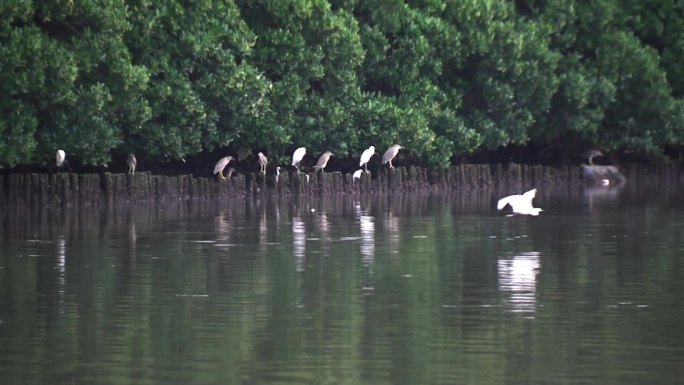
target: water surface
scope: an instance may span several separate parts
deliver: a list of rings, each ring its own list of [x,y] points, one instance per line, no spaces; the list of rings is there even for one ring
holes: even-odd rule
[[[620,191],[613,189],[566,191],[540,191],[535,203],[546,210],[538,217],[509,217],[495,211],[495,199],[509,192],[492,191],[292,198],[267,197],[234,201],[104,205],[79,207],[3,208],[0,224],[0,379],[7,384],[668,384],[683,383],[684,372],[684,202],[677,191]]]

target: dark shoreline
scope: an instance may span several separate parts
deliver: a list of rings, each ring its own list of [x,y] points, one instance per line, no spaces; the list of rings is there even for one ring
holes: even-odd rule
[[[177,201],[193,199],[207,200],[265,194],[274,194],[282,196],[305,194],[309,195],[443,190],[456,189],[485,189],[494,188],[518,191],[524,188],[599,185],[609,188],[622,184],[660,183],[679,184],[684,182],[682,168],[674,164],[629,164],[616,167],[596,166],[559,166],[523,165],[511,163],[506,165],[498,164],[463,164],[444,169],[430,169],[412,166],[390,170],[382,169],[371,176],[364,174],[352,183],[352,175],[338,172],[301,174],[282,172],[277,183],[274,174],[262,174],[258,173],[236,174],[228,180],[187,175],[172,176],[154,175],[148,172],[139,172],[134,175],[105,173],[78,174],[72,173],[24,173],[0,175],[0,206],[8,205],[67,204],[75,203],[86,204],[112,200],[138,202],[151,201]],[[603,175],[603,170],[614,170],[618,175]]]

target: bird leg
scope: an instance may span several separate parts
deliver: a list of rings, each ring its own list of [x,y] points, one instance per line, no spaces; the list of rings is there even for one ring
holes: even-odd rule
[[[390,160],[389,163],[389,168],[392,169],[395,167],[392,165],[392,160]]]
[[[370,173],[369,172],[367,168],[367,164],[368,163],[364,164],[364,168],[366,173]]]
[[[225,180],[226,180],[226,178],[223,174],[223,171],[220,171],[219,174],[220,179]]]

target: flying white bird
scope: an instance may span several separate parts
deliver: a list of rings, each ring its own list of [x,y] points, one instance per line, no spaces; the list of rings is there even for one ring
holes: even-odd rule
[[[364,167],[366,173],[367,171],[368,173],[367,164],[372,156],[373,156],[375,152],[375,148],[372,144],[368,149],[364,150],[361,156],[359,164],[359,167]]]
[[[306,148],[304,147],[300,147],[295,150],[292,157],[292,166],[296,167],[297,173],[299,173],[299,165],[306,153]]]
[[[497,207],[498,210],[502,210],[505,206],[510,205],[514,214],[538,216],[542,209],[533,207],[532,202],[536,194],[536,188],[534,189],[530,190],[521,195],[513,195],[507,196],[498,200]]]

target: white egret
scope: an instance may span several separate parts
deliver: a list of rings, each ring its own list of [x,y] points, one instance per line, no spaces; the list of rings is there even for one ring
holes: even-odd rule
[[[314,168],[315,171],[321,170],[321,172],[324,172],[324,168],[326,167],[329,160],[331,156],[334,156],[333,152],[327,151],[321,155],[318,160]]]
[[[260,166],[260,172],[265,174],[266,172],[266,167],[268,163],[268,161],[265,155],[261,152],[259,152],[258,155],[258,162]]]
[[[360,179],[361,176],[363,171],[362,169],[359,169],[355,171],[352,176],[352,183],[356,180]]]
[[[59,149],[56,154],[56,165],[57,167],[61,167],[63,166],[66,159],[66,154],[64,150]]]
[[[222,179],[226,179],[227,178],[223,175],[223,171],[226,166],[234,159],[232,156],[226,156],[222,158],[216,163],[216,164],[214,168],[213,174],[218,174],[218,177]]]
[[[296,169],[297,173],[299,173],[299,165],[301,162],[306,153],[306,148],[304,147],[300,147],[295,150],[292,157],[292,164]]]
[[[369,172],[367,168],[367,164],[372,156],[373,156],[375,152],[375,148],[372,144],[368,149],[364,150],[361,156],[359,164],[359,167],[364,167],[365,171],[365,172]]]
[[[135,172],[137,165],[137,160],[134,154],[130,153],[127,158],[126,163],[129,169],[127,173],[132,175],[136,173]]]
[[[386,164],[387,163],[389,164],[389,168],[395,168],[392,164],[392,160],[395,158],[399,151],[402,147],[400,145],[396,144],[392,146],[384,153],[384,154],[382,158],[382,164]]]
[[[530,190],[521,195],[511,195],[500,199],[497,204],[497,209],[502,210],[505,206],[510,205],[514,214],[528,215],[537,216],[542,209],[533,207],[532,202],[536,194],[537,188]]]

